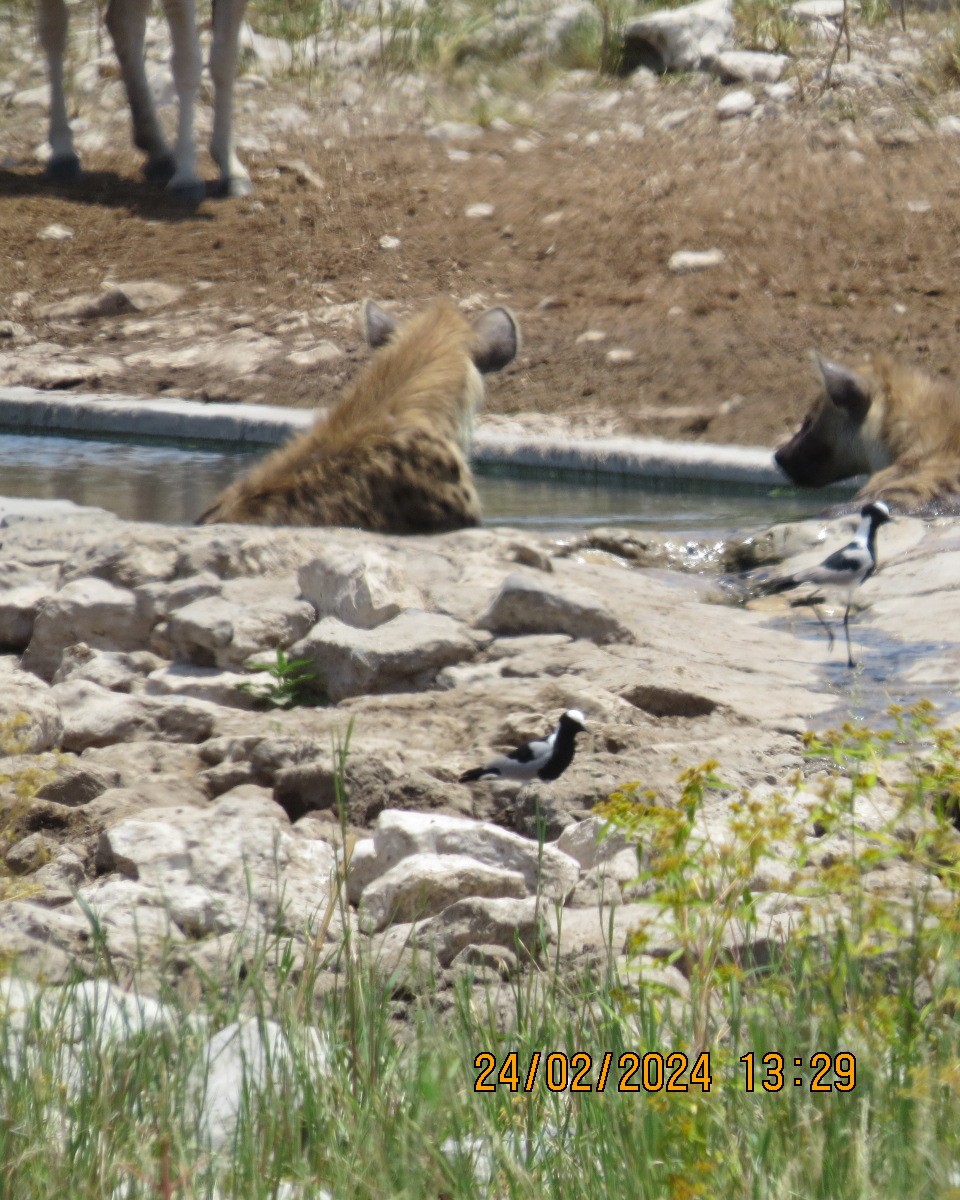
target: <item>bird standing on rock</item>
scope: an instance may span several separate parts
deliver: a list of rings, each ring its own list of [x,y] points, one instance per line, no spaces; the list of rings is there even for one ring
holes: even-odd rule
[[[556,727],[547,738],[527,742],[511,752],[494,758],[484,766],[467,771],[459,779],[460,784],[491,779],[508,779],[526,781],[537,779],[547,782],[555,780],[566,770],[574,757],[575,737],[586,730],[585,716],[578,710],[568,710],[562,714]]]
[[[819,564],[778,581],[771,590],[777,592],[786,590],[805,583],[814,584],[827,590],[846,592],[846,606],[843,621],[848,652],[848,667],[854,668],[848,624],[853,593],[877,568],[876,535],[879,527],[891,521],[890,510],[882,500],[866,504],[861,510],[860,524],[852,541],[831,554]],[[822,617],[815,601],[813,607],[818,619],[827,631],[831,647],[834,640],[833,633]]]

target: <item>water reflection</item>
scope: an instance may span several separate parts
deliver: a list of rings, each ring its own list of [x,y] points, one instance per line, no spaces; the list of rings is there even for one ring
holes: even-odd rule
[[[257,456],[248,451],[196,449],[17,435],[0,435],[0,495],[42,498],[59,498],[104,508],[126,518],[171,523],[190,523],[215,500],[222,489],[250,466]],[[681,490],[676,486],[603,484],[555,479],[506,477],[486,470],[477,479],[487,522],[555,530],[599,524],[638,526],[652,529],[693,531],[742,528],[810,515],[828,503],[822,496],[785,489],[741,494],[691,487]]]

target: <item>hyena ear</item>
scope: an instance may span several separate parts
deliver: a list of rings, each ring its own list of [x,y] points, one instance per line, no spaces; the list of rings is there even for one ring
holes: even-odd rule
[[[871,404],[871,389],[868,380],[846,367],[816,355],[815,360],[823,381],[827,397],[838,407],[842,408],[855,421],[862,422],[866,416]]]
[[[490,373],[503,369],[518,353],[520,342],[519,326],[514,316],[505,307],[495,307],[480,315],[473,323],[475,337],[471,354],[474,364],[481,373]]]
[[[363,301],[361,309],[361,316],[365,336],[369,346],[374,349],[378,349],[389,341],[399,325],[398,320],[374,302],[368,299]]]

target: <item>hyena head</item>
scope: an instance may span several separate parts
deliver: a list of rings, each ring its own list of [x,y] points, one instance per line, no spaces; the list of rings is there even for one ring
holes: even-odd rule
[[[794,484],[806,487],[819,487],[865,472],[870,472],[887,463],[878,460],[877,438],[882,406],[878,388],[871,378],[838,364],[816,356],[816,362],[822,379],[823,393],[807,414],[794,436],[776,451],[773,458]]]
[[[473,417],[483,404],[484,387],[481,375],[500,371],[510,363],[518,352],[520,344],[519,327],[512,313],[504,307],[491,308],[469,323],[451,308],[435,309],[441,319],[421,330],[415,335],[428,359],[431,353],[426,344],[431,336],[443,337],[447,333],[455,333],[450,328],[450,321],[458,322],[466,333],[465,348],[468,356],[466,375],[458,394],[445,393],[443,408],[449,410],[450,403],[454,404],[452,433],[465,453],[469,448],[473,427]],[[361,311],[366,340],[372,349],[378,349],[390,342],[403,327],[395,317],[370,300],[365,300]],[[431,384],[425,380],[424,386],[428,392]],[[446,356],[437,355],[441,363]]]

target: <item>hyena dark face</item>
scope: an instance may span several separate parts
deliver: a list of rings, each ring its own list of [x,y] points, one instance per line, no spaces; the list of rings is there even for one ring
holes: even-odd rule
[[[879,426],[878,405],[873,403],[873,385],[870,379],[838,364],[818,358],[817,365],[823,381],[823,393],[808,413],[795,435],[775,452],[775,461],[793,483],[805,487],[821,487],[886,465],[886,461],[878,461],[875,427]]]

